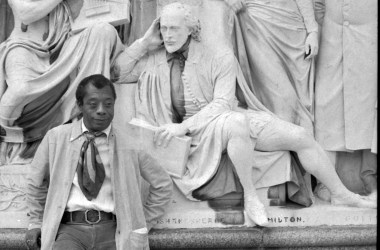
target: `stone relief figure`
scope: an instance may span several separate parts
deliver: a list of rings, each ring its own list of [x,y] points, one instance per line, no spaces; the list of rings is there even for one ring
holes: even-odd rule
[[[185,174],[181,179],[173,178],[180,191],[188,198],[192,200],[212,198],[234,191],[236,187],[233,178],[225,178],[227,172],[235,172],[244,190],[244,207],[249,218],[259,225],[264,225],[268,222],[265,210],[256,193],[251,172],[252,152],[254,148],[263,151],[290,150],[296,152],[304,168],[323,182],[332,192],[332,204],[339,205],[375,208],[377,204],[351,192],[343,185],[322,148],[318,145],[311,134],[304,128],[280,119],[265,108],[251,92],[236,59],[231,50],[214,52],[201,43],[200,22],[192,15],[189,6],[181,3],[173,3],[163,7],[159,22],[165,48],[160,49],[141,58],[132,71],[123,66],[123,54],[116,59],[121,68],[120,82],[128,82],[128,78],[138,76],[138,85],[136,89],[136,117],[159,127],[154,138],[157,146],[166,146],[173,137],[187,135],[192,137],[192,144]],[[214,185],[212,190],[208,189],[204,193],[202,188],[210,183]]]
[[[377,195],[377,79],[377,71],[378,1],[374,0],[364,1],[356,1],[336,0],[332,1],[318,0],[315,5],[318,16],[318,21],[321,25],[321,44],[316,67],[315,100],[315,135],[317,140],[329,154],[337,169],[339,175],[348,188],[358,193],[369,194],[375,199]],[[330,199],[329,193],[320,184],[317,188],[317,195],[326,200]]]
[[[43,1],[37,0],[9,0],[8,2],[14,14],[14,29],[10,36],[0,47],[0,116],[2,161],[16,163],[32,157],[37,146],[47,131],[51,128],[67,122],[76,116],[74,93],[76,86],[81,79],[90,74],[100,73],[110,78],[110,70],[116,57],[124,48],[114,28],[108,24],[101,24],[92,26],[76,34],[70,32],[70,19],[75,18],[81,7],[82,1],[62,0]]]
[[[314,67],[313,58],[318,52],[318,25],[315,20],[312,0],[224,0],[237,14],[245,46],[246,54],[237,53],[239,57],[247,57],[250,74],[250,87],[258,98],[266,107],[280,118],[305,128],[313,134],[313,97]]]
[[[234,19],[232,36],[235,52],[249,86],[252,91],[267,108],[283,120],[302,126],[311,134],[313,133],[314,63],[314,57],[318,52],[318,25],[315,19],[312,0],[225,0],[224,2],[237,14]],[[313,199],[311,189],[310,175],[305,173],[297,160],[294,157],[291,161],[291,166],[299,172],[298,181],[304,183],[305,190],[297,190],[292,186],[288,185],[288,191],[289,199],[299,204],[307,206],[311,205]]]

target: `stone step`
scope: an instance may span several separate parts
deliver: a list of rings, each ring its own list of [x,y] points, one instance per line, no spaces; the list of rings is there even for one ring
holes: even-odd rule
[[[152,229],[149,235],[149,240],[151,249],[320,249],[376,249],[377,231],[375,225],[370,226],[330,226],[306,227],[252,228],[240,227],[236,228],[209,228],[187,229]],[[24,243],[25,229],[0,229],[0,249],[26,249]]]

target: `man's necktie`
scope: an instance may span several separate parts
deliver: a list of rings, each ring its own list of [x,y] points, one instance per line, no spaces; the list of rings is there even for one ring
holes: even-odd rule
[[[88,200],[91,200],[97,197],[102,185],[105,178],[105,170],[98,151],[94,141],[96,137],[103,136],[107,136],[102,132],[91,133],[89,132],[83,132],[86,140],[83,144],[81,149],[80,156],[77,169],[78,181],[80,187],[83,193]]]

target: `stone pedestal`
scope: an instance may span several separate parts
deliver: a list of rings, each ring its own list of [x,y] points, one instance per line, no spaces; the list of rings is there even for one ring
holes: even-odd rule
[[[355,208],[339,206],[334,206],[327,202],[322,201],[316,198],[315,203],[310,207],[305,207],[289,202],[284,206],[271,206],[268,196],[268,188],[259,188],[258,193],[267,210],[269,223],[268,227],[291,227],[336,226],[361,225],[376,225],[377,221],[377,209],[373,209]],[[159,229],[199,228],[212,228],[243,227],[252,226],[252,222],[245,220],[244,208],[238,205],[230,207],[212,207],[210,201],[195,202],[187,200],[175,187],[173,198],[167,212],[163,218],[159,220],[154,228]]]
[[[26,188],[26,176],[30,165],[1,165],[0,170],[0,228],[23,228],[27,227],[27,216],[26,195],[25,196]]]

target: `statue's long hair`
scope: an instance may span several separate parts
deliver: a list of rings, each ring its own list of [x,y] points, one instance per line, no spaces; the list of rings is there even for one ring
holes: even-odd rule
[[[192,39],[199,42],[201,41],[201,34],[200,36],[201,29],[201,25],[199,19],[192,14],[191,8],[189,5],[177,2],[174,3],[170,4],[169,4],[163,7],[162,14],[163,14],[170,9],[181,11],[185,14],[184,15],[186,25],[190,30]]]

